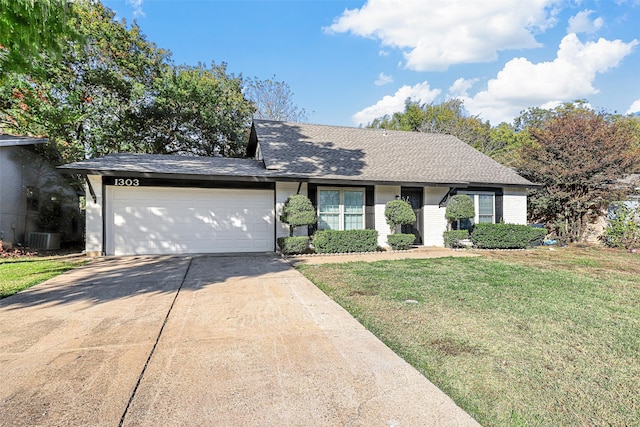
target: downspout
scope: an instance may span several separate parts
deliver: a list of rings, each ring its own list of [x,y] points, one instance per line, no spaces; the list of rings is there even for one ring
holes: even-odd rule
[[[107,200],[106,193],[106,186],[104,176],[102,178],[102,204],[101,202],[102,218],[102,256],[106,256],[106,204]]]

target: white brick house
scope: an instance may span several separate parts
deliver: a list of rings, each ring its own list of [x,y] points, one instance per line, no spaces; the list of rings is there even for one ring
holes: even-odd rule
[[[317,229],[377,229],[379,246],[386,246],[389,229],[384,217],[384,206],[389,201],[399,197],[411,201],[418,218],[411,231],[417,235],[417,245],[442,246],[447,223],[444,215],[448,196],[465,192],[476,200],[477,221],[526,224],[526,190],[534,184],[454,137],[446,135],[267,121],[254,121],[245,159],[132,154],[116,154],[62,166],[65,170],[86,175],[90,184],[87,193],[87,253],[108,255],[275,251],[276,238],[288,235],[288,227],[279,220],[282,207],[289,194],[307,194],[318,211],[319,222],[308,230],[298,227],[297,234],[313,233]]]

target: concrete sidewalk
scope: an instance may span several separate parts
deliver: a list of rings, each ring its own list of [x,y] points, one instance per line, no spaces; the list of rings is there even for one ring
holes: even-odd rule
[[[213,425],[264,426],[268,425],[469,426],[478,424],[432,384],[380,342],[347,313],[282,260],[272,255],[263,256],[144,258],[102,259],[0,302],[0,378],[4,378],[0,393],[0,425],[157,425]]]

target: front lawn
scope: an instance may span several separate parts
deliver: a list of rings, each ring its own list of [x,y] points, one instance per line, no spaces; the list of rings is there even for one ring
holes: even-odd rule
[[[0,299],[4,298],[56,276],[66,271],[77,267],[87,262],[85,258],[51,258],[29,257],[21,257],[19,258],[0,258]]]
[[[541,249],[525,251],[481,252],[482,257],[386,261],[301,266],[300,270],[396,352],[414,366],[482,424],[488,426],[518,426],[637,425],[640,413],[640,255],[599,249]]]

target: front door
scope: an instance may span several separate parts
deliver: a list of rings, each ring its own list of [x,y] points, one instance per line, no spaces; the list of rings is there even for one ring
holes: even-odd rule
[[[423,208],[423,188],[405,187],[401,187],[401,198],[411,204],[417,219],[415,223],[407,225],[403,225],[401,229],[402,233],[413,234],[417,237],[414,244],[422,244],[423,242],[422,238]]]

